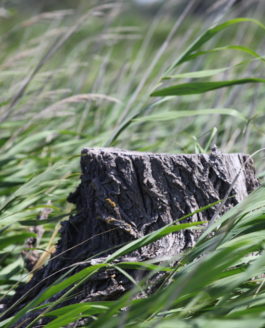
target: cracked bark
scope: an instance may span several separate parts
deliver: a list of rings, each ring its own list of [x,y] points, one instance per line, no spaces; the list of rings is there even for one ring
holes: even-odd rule
[[[177,155],[134,152],[110,148],[86,148],[82,151],[81,162],[81,182],[76,191],[69,196],[68,200],[76,205],[76,213],[68,221],[62,222],[61,237],[55,254],[46,266],[36,273],[30,282],[19,288],[11,301],[12,303],[23,294],[25,298],[16,310],[25,304],[52,283],[73,264],[81,263],[75,267],[74,273],[94,263],[100,263],[119,246],[158,229],[204,206],[224,198],[236,175],[241,171],[231,190],[231,196],[225,203],[222,212],[226,211],[244,199],[258,184],[252,162],[248,155],[240,154],[225,154],[214,152],[210,154]],[[94,275],[79,291],[78,295],[73,297],[67,304],[86,301],[107,300],[116,299],[131,287],[131,282],[119,273],[109,269]],[[193,246],[199,235],[199,230],[185,230],[167,236],[128,255],[125,260],[141,261],[157,257],[174,256]],[[202,212],[190,216],[183,221],[190,222],[210,220],[217,208],[213,207]],[[139,273],[134,270],[131,274],[136,278]],[[25,318],[31,321],[34,313]],[[59,295],[54,295],[52,300],[58,299]],[[83,262],[92,257],[92,261]]]

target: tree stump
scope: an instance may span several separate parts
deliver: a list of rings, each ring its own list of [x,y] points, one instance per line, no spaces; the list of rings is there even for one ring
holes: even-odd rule
[[[210,154],[194,154],[190,155],[180,154],[160,154],[135,152],[111,148],[86,148],[82,151],[81,160],[81,182],[76,191],[69,196],[68,200],[76,205],[76,213],[68,221],[62,222],[61,237],[55,253],[46,266],[34,274],[30,282],[20,287],[11,302],[12,303],[24,294],[24,298],[18,308],[24,305],[30,300],[51,284],[74,263],[80,263],[75,268],[74,274],[92,263],[100,262],[122,245],[158,229],[204,206],[224,198],[230,187],[232,197],[228,198],[222,209],[223,212],[242,201],[258,184],[252,162],[248,155],[240,154],[223,154],[215,150]],[[68,303],[116,299],[131,287],[131,282],[121,274],[113,275],[112,270],[97,273],[79,291],[78,296],[73,297]],[[128,255],[126,259],[132,258],[137,261],[166,256],[174,256],[193,246],[200,231],[184,230],[169,235]],[[211,207],[204,211],[190,216],[184,222],[211,220],[217,207]],[[92,261],[84,263],[80,262],[93,257]],[[27,317],[30,321],[35,313],[31,314]],[[59,295],[54,295],[52,300],[56,299]],[[131,274],[137,277],[137,271]]]

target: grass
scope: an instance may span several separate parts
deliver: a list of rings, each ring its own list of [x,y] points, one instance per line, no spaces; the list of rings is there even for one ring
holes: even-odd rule
[[[44,209],[51,209],[49,215],[40,222],[45,231],[36,250],[41,254],[55,244],[59,235],[52,235],[60,221],[67,219],[74,208],[66,202],[67,195],[75,189],[79,181],[79,157],[82,147],[111,146],[142,151],[188,153],[208,151],[213,142],[225,152],[246,152],[251,154],[264,147],[264,27],[261,23],[264,12],[264,5],[261,0],[254,7],[244,9],[243,5],[229,10],[198,16],[191,13],[196,1],[190,3],[177,18],[171,15],[174,1],[166,2],[153,18],[139,15],[120,2],[107,3],[99,6],[92,0],[89,6],[81,2],[79,8],[31,16],[20,15],[14,11],[1,23],[0,88],[0,131],[1,141],[0,206],[1,210],[0,265],[1,297],[13,294],[17,283],[29,279],[21,254],[25,247],[25,239],[36,235],[28,228],[39,225]],[[187,253],[176,268],[165,267],[171,274],[170,284],[153,295],[141,300],[132,300],[132,295],[138,292],[139,286],[117,301],[72,306],[67,316],[65,309],[53,311],[53,304],[44,309],[46,315],[57,316],[47,327],[60,327],[83,316],[93,317],[92,327],[117,327],[121,326],[144,327],[195,327],[220,326],[225,324],[230,327],[264,327],[264,250],[264,187],[261,187],[244,202],[224,216],[218,228],[213,238],[208,231],[191,251]],[[60,286],[52,286],[23,311],[38,306],[57,288],[62,290],[68,284],[78,284],[98,270],[98,266],[93,266],[68,282],[64,279]],[[258,176],[263,179],[265,167],[261,151],[255,158]],[[126,247],[123,252],[161,236],[160,231],[157,236]],[[151,274],[157,269],[146,263],[138,263],[137,266],[149,266]],[[129,311],[120,311],[127,306]],[[11,325],[2,321],[2,326]],[[242,15],[249,18],[239,20]]]

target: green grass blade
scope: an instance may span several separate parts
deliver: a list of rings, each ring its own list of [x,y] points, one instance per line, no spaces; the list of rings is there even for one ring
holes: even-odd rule
[[[36,237],[36,234],[34,233],[29,232],[25,232],[23,233],[22,233],[10,236],[2,237],[0,237],[0,250],[5,248],[6,247],[10,245],[16,245],[24,242],[26,238],[32,237]]]
[[[172,65],[168,70],[169,71],[171,70],[185,61],[186,61],[187,57],[202,46],[205,43],[211,39],[218,33],[223,30],[235,24],[236,24],[244,22],[251,22],[257,25],[263,29],[265,30],[265,25],[258,21],[258,20],[250,18],[235,18],[237,19],[232,19],[220,24],[210,28],[204,32],[189,46],[187,50],[182,53],[179,57]]]
[[[19,311],[16,314],[13,318],[8,324],[6,328],[11,327],[15,323],[28,311],[34,307],[38,306],[39,305],[46,300],[50,298],[57,293],[61,292],[71,285],[76,284],[86,278],[95,273],[100,269],[107,266],[105,265],[107,264],[98,264],[91,266],[84,269],[56,284],[50,286],[39,295],[38,296]],[[16,304],[12,305],[15,306]]]
[[[109,307],[105,304],[103,304],[108,302],[102,302],[102,304],[93,304],[97,302],[93,302],[93,303],[71,304],[73,305],[63,307],[57,310],[52,311],[46,314],[45,316],[57,316],[59,317],[53,320],[44,327],[49,328],[58,328],[63,327],[66,325],[79,319],[79,318],[93,315],[101,313],[107,311]]]
[[[180,84],[168,87],[152,92],[151,95],[153,97],[163,96],[161,97],[170,96],[175,96],[184,95],[199,94],[226,87],[230,87],[234,85],[237,85],[249,83],[265,83],[265,79],[257,78],[242,78],[244,79],[230,80],[225,81],[205,82],[195,82]]]
[[[223,68],[215,69],[203,70],[191,72],[184,73],[167,76],[163,77],[162,80],[178,79],[187,78],[197,78],[210,77],[226,71],[230,69],[232,67],[225,67]]]
[[[186,57],[185,62],[188,61],[192,60],[200,56],[209,54],[214,53],[216,53],[228,50],[235,50],[246,53],[264,62],[265,61],[264,57],[260,55],[256,52],[248,47],[239,45],[226,45],[228,46],[218,47],[204,51],[199,51],[192,54]],[[244,62],[234,65],[235,66],[241,65]]]
[[[175,225],[167,226],[164,227],[160,229],[142,237],[122,247],[107,258],[108,263],[119,257],[129,253],[133,251],[149,244],[171,233],[179,231],[184,229],[195,228],[195,226],[198,230],[198,226],[203,224],[207,222],[203,221],[202,221],[200,222],[184,223]]]
[[[176,119],[187,117],[209,115],[226,115],[235,117],[241,120],[246,120],[244,116],[239,112],[237,110],[230,108],[217,109],[219,108],[215,109],[211,109],[191,110],[173,111],[169,111],[161,113],[149,115],[133,120],[138,123],[153,121],[170,121]]]

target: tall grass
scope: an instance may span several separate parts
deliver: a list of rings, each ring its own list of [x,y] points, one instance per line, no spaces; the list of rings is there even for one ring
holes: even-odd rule
[[[43,225],[44,233],[37,247],[38,253],[47,255],[59,236],[53,233],[60,220],[68,219],[73,207],[66,202],[67,195],[76,188],[79,177],[79,153],[84,146],[115,146],[134,150],[162,152],[206,152],[214,142],[225,152],[253,152],[264,147],[263,109],[264,99],[264,27],[260,22],[264,14],[264,4],[261,0],[249,9],[243,5],[197,16],[193,13],[197,1],[191,1],[177,17],[171,15],[176,1],[167,1],[152,18],[136,14],[123,2],[83,5],[75,10],[56,11],[27,17],[14,13],[1,25],[0,86],[0,128],[1,142],[0,205],[1,211],[0,264],[1,298],[13,294],[17,283],[29,279],[21,254],[26,238],[36,235],[28,227]],[[226,214],[215,236],[202,238],[193,250],[183,256],[181,263],[171,269],[166,262],[163,270],[171,272],[169,283],[165,283],[165,288],[142,300],[133,300],[132,295],[138,292],[137,288],[116,302],[77,305],[70,308],[69,315],[65,315],[65,309],[52,311],[52,307],[44,308],[45,314],[59,316],[48,327],[60,327],[80,317],[90,316],[94,320],[92,327],[116,327],[120,326],[199,327],[227,324],[231,327],[262,327],[264,323],[263,269],[264,265],[263,246],[264,191],[262,187],[237,208]],[[265,167],[262,155],[255,157],[259,177],[263,177]],[[92,266],[73,282],[80,283],[99,268]],[[243,15],[260,21],[234,20]],[[40,304],[43,297],[33,301],[27,310]],[[155,270],[148,262],[137,265]],[[42,215],[46,208],[51,210],[47,218]],[[224,28],[212,29],[213,23]],[[63,290],[67,282],[57,287]]]

